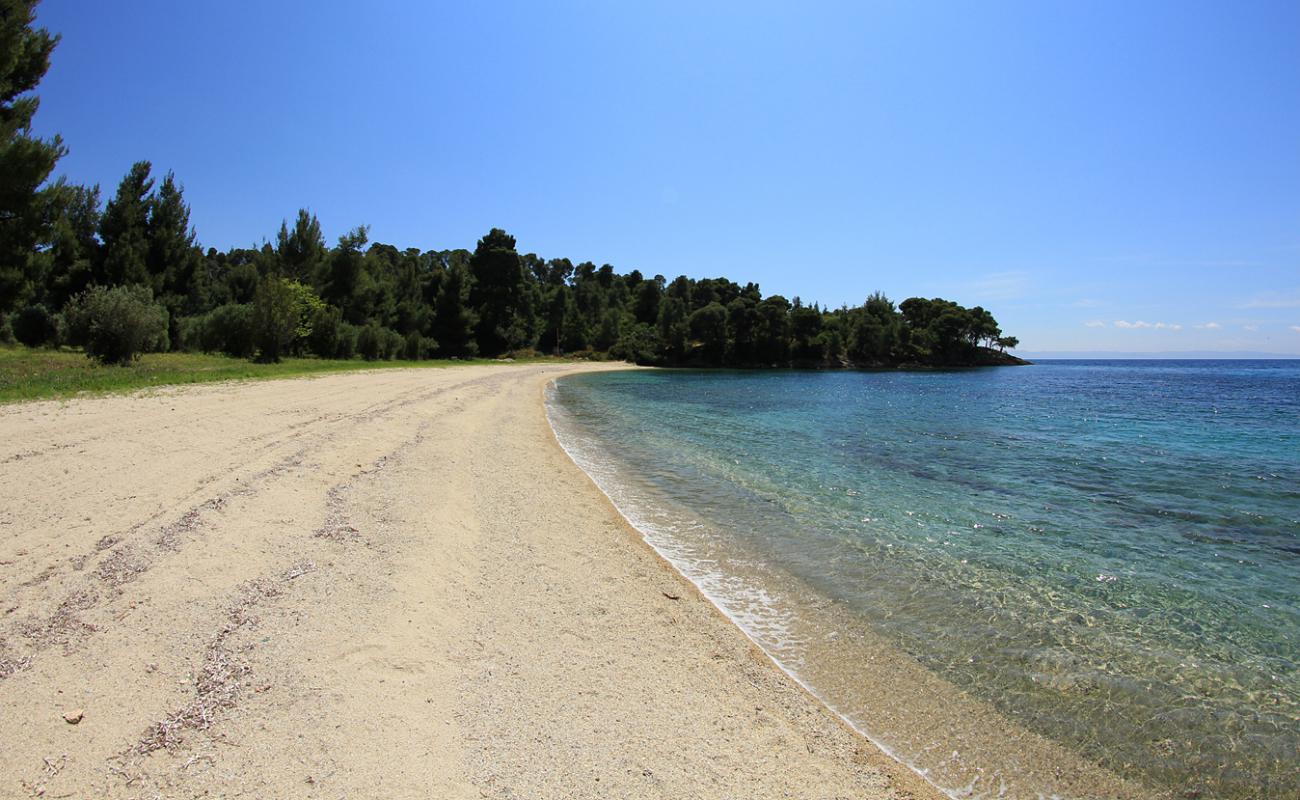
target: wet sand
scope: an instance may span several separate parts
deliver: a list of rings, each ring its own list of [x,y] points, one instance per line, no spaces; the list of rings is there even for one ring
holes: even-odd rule
[[[541,407],[542,386],[565,372],[610,367],[505,365],[386,371],[260,383],[207,385],[134,396],[4,406],[0,416],[0,796],[537,797],[682,797],[935,798],[938,791],[868,743],[791,680],[640,539],[556,444]]]
[[[1171,800],[1173,792],[1120,775],[1009,717],[987,699],[950,682],[878,631],[854,606],[791,572],[786,565],[745,538],[725,510],[689,508],[639,471],[655,472],[653,462],[623,460],[611,451],[611,439],[592,436],[553,395],[547,410],[562,446],[605,492],[641,535],[799,682],[889,754],[908,765],[953,797],[1013,800],[1058,797],[1080,800]],[[797,532],[798,520],[786,520]]]

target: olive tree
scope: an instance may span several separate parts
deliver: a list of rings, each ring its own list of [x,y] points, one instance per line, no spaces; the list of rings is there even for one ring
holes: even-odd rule
[[[166,350],[168,346],[168,330],[169,316],[165,308],[154,302],[152,292],[145,286],[131,285],[109,288],[95,286],[73,297],[65,308],[64,314],[70,342],[84,346],[87,356],[106,364],[128,364],[144,352]]]

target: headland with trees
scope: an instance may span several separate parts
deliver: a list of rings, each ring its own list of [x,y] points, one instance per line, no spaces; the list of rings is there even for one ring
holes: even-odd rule
[[[763,296],[758,285],[722,278],[665,277],[519,252],[514,237],[495,227],[469,249],[425,250],[370,241],[367,227],[358,225],[329,246],[318,219],[305,208],[281,223],[273,240],[250,248],[203,249],[196,238],[181,182],[170,171],[159,179],[149,161],[135,162],[105,204],[99,187],[49,179],[66,148],[60,138],[35,139],[30,126],[39,103],[34,93],[59,38],[34,27],[34,0],[0,0],[0,50],[10,55],[0,61],[0,334],[30,346],[76,346],[103,363],[127,363],[143,352],[205,352],[273,362],[290,355],[366,360],[495,357],[535,354],[567,354],[668,366],[833,367],[967,366],[1024,363],[1004,352],[1019,342],[1003,333],[990,311],[941,299],[911,298],[896,304],[877,292],[857,307],[827,308],[778,295]]]

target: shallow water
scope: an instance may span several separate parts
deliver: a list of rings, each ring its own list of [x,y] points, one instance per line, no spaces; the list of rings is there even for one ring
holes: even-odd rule
[[[919,687],[932,677],[953,690],[950,712],[968,695],[1006,719],[1124,777],[1186,797],[1298,797],[1300,789],[1300,362],[1045,362],[1032,367],[940,372],[816,372],[638,371],[573,376],[559,381],[550,394],[551,418],[563,443],[642,532],[782,663],[849,719],[954,794],[973,796],[1085,796],[1084,784],[1017,762],[1014,748],[968,747],[961,725],[917,737],[917,721],[889,698],[916,706],[939,690],[882,693],[880,674],[862,671],[887,644],[927,674],[906,679]]]

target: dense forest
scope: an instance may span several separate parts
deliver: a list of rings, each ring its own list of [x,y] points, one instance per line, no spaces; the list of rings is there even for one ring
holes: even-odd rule
[[[62,140],[31,137],[31,123],[39,102],[33,94],[59,39],[34,26],[34,0],[0,0],[0,336],[31,346],[80,346],[102,362],[127,362],[141,352],[168,350],[204,351],[274,361],[288,355],[376,359],[496,357],[537,352],[623,359],[646,364],[694,366],[835,366],[966,365],[1016,362],[1001,351],[1016,345],[987,310],[940,299],[911,298],[896,304],[877,292],[858,307],[825,308],[777,295],[763,296],[758,285],[717,278],[666,277],[520,252],[512,235],[493,228],[471,249],[422,250],[369,241],[367,227],[358,225],[329,247],[317,218],[304,208],[260,246],[220,251],[199,246],[181,184],[170,171],[159,178],[148,161],[134,163],[106,203],[99,188],[48,180],[65,149]]]

